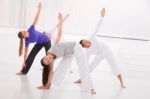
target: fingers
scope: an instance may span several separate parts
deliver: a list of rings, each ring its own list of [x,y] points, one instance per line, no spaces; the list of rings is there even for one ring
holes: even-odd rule
[[[61,21],[62,21],[62,14],[60,12],[58,15],[58,20]]]
[[[69,13],[67,14],[66,14],[63,20],[64,21],[69,17]]]
[[[105,15],[105,8],[102,8],[101,13],[101,17],[104,17]]]
[[[67,13],[64,17],[63,19],[61,12],[60,14],[59,12],[58,17],[59,18],[61,18],[63,22],[69,17],[69,13]]]
[[[105,8],[102,8],[102,11],[105,12]]]
[[[70,13],[66,14],[64,18],[66,18],[66,20],[69,16],[69,14]]]
[[[42,5],[41,1],[40,3],[39,1],[38,8],[39,9],[41,9]]]

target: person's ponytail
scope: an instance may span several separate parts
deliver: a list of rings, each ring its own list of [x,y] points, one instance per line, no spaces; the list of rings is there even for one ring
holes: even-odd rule
[[[20,39],[19,50],[19,56],[21,56],[23,52],[23,39]]]
[[[20,31],[18,34],[18,36],[20,39],[19,49],[18,52],[19,52],[19,56],[21,56],[23,52],[23,37]]]

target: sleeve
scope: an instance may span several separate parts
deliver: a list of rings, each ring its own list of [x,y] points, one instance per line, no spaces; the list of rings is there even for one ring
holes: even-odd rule
[[[28,30],[28,31],[30,34],[32,30],[35,30],[35,27],[32,25],[31,25]]]
[[[83,55],[84,51],[81,45],[77,43],[75,45],[74,51],[75,49],[75,54],[74,52],[75,56],[79,57]]]
[[[54,55],[53,51],[54,52],[58,49],[54,48],[56,47],[56,45],[52,45],[50,49],[49,47],[49,51],[48,49],[47,53],[53,53]]]
[[[36,30],[34,29],[36,28],[32,25],[31,25],[28,30],[28,31],[31,36],[31,33],[34,33],[32,31]],[[29,47],[29,43],[30,44],[28,39],[25,39],[25,46],[26,48]]]
[[[96,25],[95,29],[93,33],[90,37],[91,38],[95,36],[99,31],[102,23],[104,19],[102,16]]]
[[[28,48],[29,47],[29,43],[26,39],[25,41],[25,47]]]
[[[85,54],[87,58],[87,62],[89,63],[90,59],[90,53],[89,49],[86,49]]]

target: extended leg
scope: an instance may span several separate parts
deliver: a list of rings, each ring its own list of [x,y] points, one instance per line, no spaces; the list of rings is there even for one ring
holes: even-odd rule
[[[76,59],[78,67],[79,72],[82,82],[82,88],[85,90],[90,90],[91,92],[91,94],[96,94],[95,89],[94,91],[93,83],[90,77],[89,71],[86,63],[86,58],[84,54],[82,49],[78,49],[78,53],[79,52],[76,56],[75,54],[76,58]]]
[[[41,49],[43,46],[43,44],[35,44],[35,46],[33,47],[26,60],[26,66],[22,68],[22,70],[18,73],[16,74],[19,75],[27,74],[35,58],[37,54]]]
[[[63,57],[63,58],[56,69],[56,71],[54,73],[52,83],[53,83],[59,86],[63,81],[67,73],[67,71],[69,68],[71,64],[72,60],[73,57],[71,56],[65,56],[67,57]]]
[[[105,49],[107,50],[106,56],[105,56],[107,61],[108,61],[109,64],[111,69],[116,76],[117,74],[117,78],[118,78],[121,85],[121,88],[125,88],[125,87],[122,76],[119,72],[115,58],[112,52],[109,48]]]
[[[96,56],[94,57],[88,66],[89,72],[90,73],[93,71],[104,58],[104,55],[102,54],[98,56]],[[78,80],[73,83],[81,83],[81,79]]]

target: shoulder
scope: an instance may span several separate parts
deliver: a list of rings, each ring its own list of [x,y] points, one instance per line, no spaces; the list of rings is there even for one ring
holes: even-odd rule
[[[28,30],[29,31],[35,29],[35,26],[33,25],[31,25]]]
[[[79,50],[83,49],[82,45],[77,42],[76,41],[75,46],[76,49],[81,49]]]

